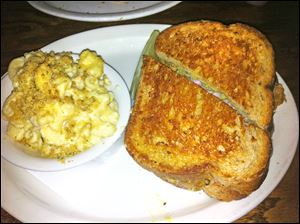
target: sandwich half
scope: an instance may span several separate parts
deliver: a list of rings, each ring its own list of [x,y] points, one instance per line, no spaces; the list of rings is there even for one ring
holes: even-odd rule
[[[272,118],[274,106],[274,102],[272,91],[275,84],[275,74],[274,53],[271,45],[264,35],[255,29],[246,25],[238,24],[224,25],[218,22],[204,21],[198,21],[196,22],[190,22],[170,27],[159,34],[155,43],[155,51],[160,61],[166,64],[174,70],[193,79],[201,81],[205,89],[221,93],[222,99],[227,99],[232,106],[242,115],[260,127],[265,129],[270,125]]]
[[[125,134],[125,145],[130,155],[142,166],[173,185],[195,191],[203,189],[208,195],[219,200],[229,201],[243,198],[258,188],[264,179],[267,172],[271,149],[270,137],[266,131],[251,123],[247,123],[239,113],[221,100],[183,76],[179,75],[167,66],[148,56],[144,56],[141,71],[141,77],[138,87],[134,106]]]

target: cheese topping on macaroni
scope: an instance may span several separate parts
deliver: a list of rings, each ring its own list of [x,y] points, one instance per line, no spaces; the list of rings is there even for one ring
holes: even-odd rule
[[[100,142],[103,138],[111,136],[116,130],[116,126],[119,119],[118,105],[112,93],[108,89],[110,82],[104,72],[104,63],[101,57],[91,50],[86,50],[81,53],[78,61],[74,61],[72,54],[67,52],[59,53],[50,52],[46,53],[41,51],[31,52],[26,54],[22,57],[15,59],[9,65],[8,73],[13,85],[13,90],[10,95],[5,101],[3,109],[3,116],[8,122],[7,134],[13,141],[19,143],[24,146],[26,152],[38,156],[49,158],[63,159],[81,152]]]

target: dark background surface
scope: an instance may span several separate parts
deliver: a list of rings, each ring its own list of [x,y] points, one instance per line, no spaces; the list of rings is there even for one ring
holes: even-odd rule
[[[283,78],[289,87],[295,99],[298,110],[299,108],[299,6],[298,1],[280,1],[268,2],[263,6],[256,6],[250,5],[243,1],[232,2],[230,1],[223,1],[183,2],[163,12],[145,17],[126,21],[110,22],[86,22],[74,21],[56,17],[45,14],[33,8],[26,2],[17,2],[1,1],[1,75],[5,73],[10,60],[14,58],[22,55],[26,52],[38,49],[54,41],[72,34],[92,29],[108,26],[126,24],[154,23],[169,24],[175,24],[187,21],[204,19],[221,21],[226,24],[238,22],[242,22],[255,27],[265,34],[274,47],[276,59],[276,69]],[[259,205],[236,222],[299,222],[299,145],[295,157],[286,175],[274,191]],[[5,210],[1,209],[1,222],[19,222],[8,214]]]

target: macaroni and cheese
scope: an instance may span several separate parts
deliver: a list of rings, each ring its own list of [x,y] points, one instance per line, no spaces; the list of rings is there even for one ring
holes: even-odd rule
[[[81,152],[100,142],[103,138],[111,136],[116,130],[116,126],[119,119],[118,105],[114,97],[113,93],[108,90],[110,83],[109,79],[104,73],[104,63],[101,57],[94,52],[89,50],[84,50],[80,55],[77,61],[74,60],[71,53],[66,52],[58,53],[53,52],[47,53],[41,51],[31,52],[26,54],[22,57],[13,60],[9,66],[8,73],[13,85],[13,90],[5,102],[2,113],[4,118],[8,121],[7,134],[13,141],[25,146],[26,152],[39,156],[49,158],[63,159]]]

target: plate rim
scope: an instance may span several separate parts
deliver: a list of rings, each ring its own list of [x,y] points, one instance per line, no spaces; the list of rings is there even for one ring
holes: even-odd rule
[[[155,14],[161,12],[170,8],[180,3],[182,1],[159,1],[159,2],[147,7],[130,11],[117,13],[107,13],[103,14],[99,13],[79,13],[69,11],[62,9],[57,8],[48,4],[44,1],[28,1],[29,4],[36,9],[49,15],[67,19],[79,21],[96,22],[101,22],[120,21],[129,20],[143,17]]]

